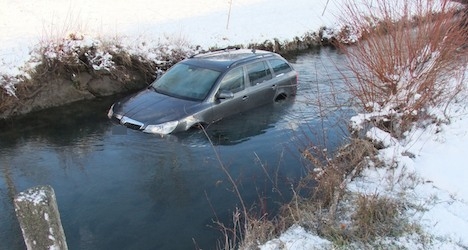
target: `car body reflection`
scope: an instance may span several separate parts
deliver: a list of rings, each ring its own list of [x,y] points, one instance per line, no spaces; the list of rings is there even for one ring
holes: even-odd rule
[[[256,136],[266,133],[268,130],[275,129],[277,123],[283,119],[293,105],[295,100],[294,98],[289,98],[289,99],[265,105],[245,113],[238,114],[227,118],[203,128],[195,128],[186,132],[175,135],[169,135],[169,138],[173,139],[177,138],[179,141],[194,145],[197,144],[206,145],[206,140],[210,140],[213,145],[235,145],[247,141]]]

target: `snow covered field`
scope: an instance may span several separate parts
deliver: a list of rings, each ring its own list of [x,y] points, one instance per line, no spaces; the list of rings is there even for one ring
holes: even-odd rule
[[[165,39],[182,38],[195,45],[199,45],[203,47],[262,42],[267,39],[291,40],[308,32],[318,31],[321,26],[336,27],[339,14],[340,1],[314,0],[234,0],[230,1],[210,0],[195,1],[183,0],[162,1],[136,0],[130,2],[122,0],[81,1],[73,0],[26,0],[22,1],[0,0],[0,75],[14,75],[22,73],[20,68],[29,59],[31,48],[42,41],[65,36],[70,32],[77,32],[97,37],[117,37],[130,44],[145,42],[150,43]],[[370,169],[365,172],[365,176],[352,183],[349,188],[359,192],[392,195],[408,199],[429,209],[425,212],[414,211],[411,217],[422,225],[424,230],[436,238],[431,246],[421,246],[410,237],[396,240],[398,244],[409,248],[454,249],[468,249],[468,186],[465,182],[468,178],[468,96],[466,88],[459,99],[451,103],[448,111],[449,117],[446,124],[429,124],[424,128],[414,128],[403,141],[398,141],[382,131],[374,130],[372,136],[385,142],[388,147],[380,152],[380,157],[388,162],[398,163],[397,167],[390,169]],[[330,247],[330,243],[295,226],[279,238],[263,246],[262,249],[280,249],[281,243],[287,249],[309,249],[313,246]],[[400,178],[411,175],[418,178]],[[464,83],[467,87],[468,81],[465,77]]]
[[[130,2],[123,0],[112,1],[72,0],[57,1],[53,0],[25,1],[0,0],[0,73],[12,75],[19,73],[17,68],[27,61],[31,47],[42,41],[65,37],[71,32],[87,34],[93,37],[116,37],[130,45],[143,42],[152,43],[162,40],[182,38],[194,45],[199,45],[205,48],[216,45],[221,47],[234,44],[246,44],[250,42],[262,42],[268,39],[277,38],[281,40],[303,35],[307,31],[317,31],[319,27],[325,25],[330,26],[334,24],[336,11],[324,1],[295,0],[287,2],[276,0],[233,0],[231,5],[228,0],[207,0],[197,1],[183,0],[163,1],[135,0]]]

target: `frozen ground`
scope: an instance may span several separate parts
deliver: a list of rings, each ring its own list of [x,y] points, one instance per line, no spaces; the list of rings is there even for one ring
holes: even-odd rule
[[[0,0],[0,75],[16,75],[22,73],[20,69],[29,58],[32,47],[41,42],[65,37],[69,32],[77,32],[95,37],[116,37],[130,45],[144,42],[151,43],[166,39],[182,38],[193,44],[204,47],[261,42],[267,39],[291,40],[310,31],[317,31],[321,26],[336,27],[339,14],[340,1],[315,0],[234,0],[230,1],[210,0],[195,1],[185,0],[160,1],[142,0],[102,0],[98,1],[86,0],[26,0],[22,1]],[[453,102],[448,111],[449,116],[448,123],[438,125],[430,124],[424,128],[414,128],[404,141],[396,141],[382,131],[374,130],[372,136],[387,143],[388,147],[380,152],[380,156],[389,162],[399,163],[397,167],[390,170],[368,169],[363,177],[351,183],[350,190],[365,193],[376,193],[400,196],[428,208],[426,212],[414,212],[410,215],[413,220],[421,224],[426,232],[435,238],[431,246],[422,246],[410,237],[395,240],[401,246],[410,248],[455,249],[468,249],[468,187],[465,182],[468,178],[467,156],[468,150],[468,98],[459,98],[458,102]],[[282,245],[287,249],[309,249],[314,246],[330,249],[330,243],[296,226],[289,230],[279,238],[264,245],[261,249],[280,249]],[[403,176],[412,176],[412,178],[398,178]]]

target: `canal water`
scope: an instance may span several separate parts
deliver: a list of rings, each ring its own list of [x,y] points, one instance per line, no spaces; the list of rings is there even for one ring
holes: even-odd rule
[[[12,203],[14,194],[37,185],[51,185],[55,190],[69,249],[215,249],[218,241],[222,236],[215,222],[219,221],[229,226],[234,211],[241,206],[241,199],[253,213],[274,215],[278,204],[289,200],[294,186],[307,170],[310,164],[301,158],[301,150],[310,145],[325,145],[332,150],[346,139],[346,121],[353,113],[350,108],[336,108],[335,102],[344,102],[346,94],[330,95],[341,92],[345,57],[330,48],[305,53],[288,58],[299,73],[299,85],[297,97],[282,103],[269,105],[224,120],[207,128],[206,133],[200,130],[193,130],[172,136],[162,137],[129,130],[122,134],[106,117],[109,106],[116,100],[117,96],[82,102],[29,115],[21,119],[11,120],[1,125],[0,138],[0,249],[25,249]],[[240,190],[241,197],[235,194],[233,184]]]

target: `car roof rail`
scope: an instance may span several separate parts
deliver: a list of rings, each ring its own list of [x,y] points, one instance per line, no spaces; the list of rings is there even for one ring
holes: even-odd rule
[[[210,50],[206,51],[203,50],[198,53],[192,55],[188,58],[193,58],[200,55],[209,54],[213,54],[227,52],[235,50],[239,50],[242,48],[238,46],[228,46],[228,47],[217,49]]]
[[[250,61],[255,59],[262,58],[274,57],[276,55],[272,52],[271,52],[259,54],[256,53],[256,49],[252,49],[252,55],[249,56],[237,61],[232,62],[229,66],[230,67],[236,66],[236,65]]]

